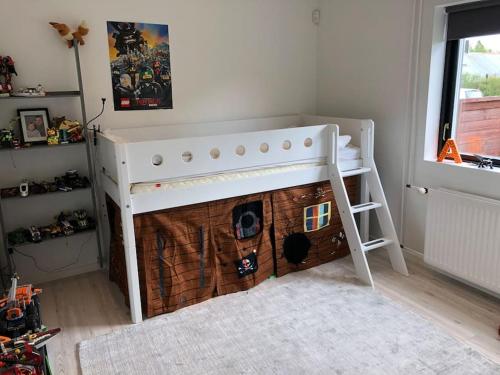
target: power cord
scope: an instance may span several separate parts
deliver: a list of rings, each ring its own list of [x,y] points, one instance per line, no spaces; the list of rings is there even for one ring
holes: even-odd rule
[[[90,130],[88,126],[94,121],[100,117],[104,112],[105,108],[106,98],[102,97],[104,98],[101,98],[102,105],[101,110],[98,115],[97,115],[86,123],[87,129]],[[95,131],[95,126],[93,128]]]
[[[47,273],[51,273],[60,271],[72,266],[78,263],[83,252],[85,245],[87,245],[92,237],[90,234],[87,239],[81,244],[78,254],[75,260],[63,266],[52,269],[51,270],[45,269],[39,265],[35,257],[13,248],[13,252],[17,253],[27,258],[31,259],[36,269],[42,272]],[[14,265],[14,269],[16,268],[14,260],[11,254],[11,257]],[[68,243],[66,241],[66,247],[68,247]]]

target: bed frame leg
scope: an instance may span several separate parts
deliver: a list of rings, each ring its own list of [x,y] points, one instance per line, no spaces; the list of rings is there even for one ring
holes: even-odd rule
[[[121,213],[123,237],[125,253],[127,276],[131,317],[133,323],[138,323],[142,322],[141,298],[139,284],[137,258],[135,240],[135,234],[133,222],[133,217],[130,206],[126,207],[122,208]]]

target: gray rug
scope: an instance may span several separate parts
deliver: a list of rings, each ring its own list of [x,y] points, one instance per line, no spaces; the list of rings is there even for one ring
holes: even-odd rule
[[[83,374],[220,374],[224,375],[245,374],[383,374],[436,374],[483,375],[500,373],[500,367],[446,334],[430,323],[351,279],[344,279],[333,264],[327,264],[313,269],[268,281],[249,291],[215,298],[206,302],[155,318],[119,331],[80,343],[79,349],[80,361]]]

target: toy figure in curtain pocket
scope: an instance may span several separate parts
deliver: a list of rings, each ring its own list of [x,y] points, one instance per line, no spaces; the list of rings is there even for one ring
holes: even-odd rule
[[[160,109],[173,109],[172,94],[168,25],[125,22],[117,22],[107,21],[110,64],[112,79],[114,103],[115,110],[137,110]]]

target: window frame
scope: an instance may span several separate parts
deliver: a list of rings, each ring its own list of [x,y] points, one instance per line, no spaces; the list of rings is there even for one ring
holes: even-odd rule
[[[459,74],[461,71],[461,56],[463,56],[463,39],[456,40],[447,40],[446,47],[444,65],[443,84],[441,102],[440,119],[436,155],[439,155],[447,139],[452,138],[454,125],[456,125],[456,110],[458,102],[457,88],[459,94],[460,86]],[[472,154],[468,153],[461,153],[462,160],[471,163],[479,163],[478,159]],[[500,157],[487,157],[493,161],[494,167],[500,167]]]

